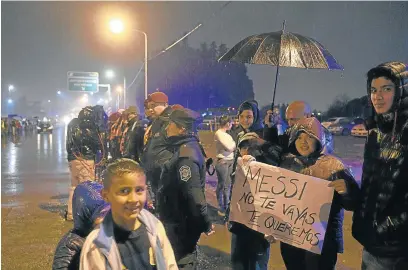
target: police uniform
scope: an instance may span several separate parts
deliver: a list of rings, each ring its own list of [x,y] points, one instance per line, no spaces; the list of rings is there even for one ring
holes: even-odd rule
[[[195,113],[187,109],[176,109],[169,117],[171,122],[174,122],[187,130],[187,134],[167,138],[168,148],[173,153],[173,157],[163,165],[163,171],[159,182],[157,198],[157,211],[160,219],[163,223],[170,242],[173,248],[178,265],[180,269],[195,269],[197,258],[196,246],[201,234],[202,233],[211,231],[211,223],[208,215],[205,194],[205,179],[206,175],[205,162],[205,158],[196,136],[192,135],[192,127],[196,119]]]
[[[172,155],[166,148],[165,133],[165,129],[168,123],[170,114],[173,110],[169,105],[161,114],[158,118],[153,121],[146,131],[144,139],[144,147],[141,162],[146,174],[148,189],[148,193],[149,199],[155,207],[158,179],[160,178],[161,170],[160,166],[169,159]],[[154,92],[148,96],[147,102],[161,103],[165,104],[168,103],[168,99],[167,95],[161,92]]]

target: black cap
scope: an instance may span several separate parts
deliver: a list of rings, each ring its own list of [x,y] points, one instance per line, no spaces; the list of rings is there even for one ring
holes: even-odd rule
[[[199,117],[198,113],[186,108],[181,108],[173,110],[169,117],[170,121],[171,121],[186,129],[187,131],[192,132],[193,132],[193,128],[195,123],[198,121]]]

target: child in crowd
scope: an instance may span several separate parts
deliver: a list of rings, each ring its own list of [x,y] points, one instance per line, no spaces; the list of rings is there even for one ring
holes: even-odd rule
[[[144,208],[146,201],[146,177],[144,171],[135,161],[128,159],[119,159],[108,166],[103,179],[104,185],[102,196],[111,206],[111,210],[107,214],[100,226],[89,234],[85,242],[81,253],[80,268],[84,270],[107,269],[117,270],[124,269],[156,269],[161,270],[178,269],[174,256],[173,251],[162,224],[158,219]]]
[[[274,239],[261,233],[251,229],[239,223],[230,222],[230,230],[232,234],[231,254],[232,268],[235,270],[245,270],[249,269],[264,270],[268,270],[268,265],[270,250],[270,242],[274,242]],[[279,163],[279,158],[281,154],[281,148],[277,145],[269,143],[260,138],[258,134],[254,132],[249,132],[240,137],[238,143],[239,155],[242,157],[245,163],[254,160],[271,165],[277,166]]]
[[[95,227],[101,223],[105,215],[110,209],[110,205],[104,201],[101,195],[101,191],[103,188],[103,184],[93,181],[85,181],[76,186],[73,194],[73,198],[72,202],[73,206],[73,215],[74,228],[64,235],[58,244],[55,252],[52,269],[55,270],[75,270],[79,269],[80,257],[80,253],[86,237]]]
[[[356,196],[359,189],[357,184],[349,169],[343,164],[341,160],[331,155],[327,155],[322,153],[323,146],[322,141],[324,137],[324,131],[319,121],[315,117],[301,119],[291,130],[289,141],[289,153],[283,155],[280,167],[299,173],[330,181],[329,186],[334,188],[335,190],[321,255],[316,254],[281,242],[281,253],[286,266],[288,270],[334,270],[337,260],[337,253],[343,253],[343,225],[344,209],[351,210],[353,203],[352,199]]]

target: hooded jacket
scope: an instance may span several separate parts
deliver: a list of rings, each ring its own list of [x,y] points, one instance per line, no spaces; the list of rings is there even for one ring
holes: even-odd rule
[[[234,154],[234,158],[232,178],[232,182],[229,195],[231,199],[235,178],[235,173],[237,165],[237,161],[239,156],[239,144],[243,142],[247,138],[252,141],[255,140],[250,137],[258,137],[267,141],[263,145],[259,145],[256,143],[251,147],[259,161],[272,165],[278,165],[280,158],[281,148],[275,144],[270,143],[271,138],[270,135],[275,133],[270,131],[268,127],[264,128],[260,114],[257,101],[251,100],[242,103],[237,111],[239,115],[245,110],[251,109],[253,112],[254,118],[252,126],[248,130],[244,130],[240,124],[232,133],[232,136],[238,146]],[[268,241],[265,239],[263,234],[250,229],[239,223],[233,222],[229,222],[230,205],[228,205],[224,219],[228,224],[228,228],[230,232],[235,234],[241,238],[249,240],[248,244],[251,246],[251,252],[256,253],[264,253],[270,245]],[[271,128],[276,130],[276,127]]]
[[[249,132],[254,132],[258,134],[261,138],[264,138],[264,128],[262,123],[262,119],[260,118],[260,114],[258,106],[258,103],[254,100],[247,100],[240,105],[238,109],[238,115],[239,115],[245,110],[251,110],[253,111],[253,115],[254,117],[252,126],[249,128]],[[237,141],[238,143],[238,138],[240,133],[242,132],[246,133],[248,131],[244,131],[244,130],[241,125],[238,125],[238,126],[232,129],[231,128],[230,134],[236,143]]]
[[[96,155],[97,151],[101,150],[102,145],[104,142],[102,138],[100,137],[101,133],[99,133],[97,125],[88,119],[80,118],[74,118],[68,125],[67,130],[66,147],[68,156],[67,154],[68,161],[75,160],[81,158],[87,160],[95,160]]]
[[[402,63],[393,62],[382,64],[368,72],[367,88],[369,99],[371,104],[370,92],[371,80],[386,71],[396,86],[394,101],[390,111],[380,116],[374,112],[373,116],[367,120],[368,134],[365,145],[361,193],[356,203],[356,209],[353,216],[352,234],[364,247],[367,251],[376,256],[387,257],[394,257],[407,256],[408,252],[408,133],[408,66]]]
[[[79,269],[80,252],[87,236],[92,231],[95,220],[100,217],[104,217],[110,208],[110,205],[105,202],[101,196],[100,192],[103,187],[101,184],[93,181],[87,181],[79,184],[74,191],[73,200],[74,228],[64,235],[57,245],[54,257],[52,269],[55,270],[75,270]]]
[[[332,204],[327,227],[323,249],[335,250],[338,254],[343,252],[343,222],[344,212],[343,208],[347,210],[352,210],[353,204],[353,199],[358,195],[358,185],[349,169],[343,164],[341,160],[331,155],[322,154],[323,147],[324,131],[320,123],[315,117],[310,118],[305,118],[301,120],[291,129],[291,133],[289,139],[289,148],[290,152],[282,157],[282,161],[280,167],[299,173],[330,181],[341,179],[345,180],[348,193],[341,195],[334,191]],[[301,132],[303,132],[316,139],[318,143],[316,151],[307,157],[302,156],[296,151],[295,142]]]

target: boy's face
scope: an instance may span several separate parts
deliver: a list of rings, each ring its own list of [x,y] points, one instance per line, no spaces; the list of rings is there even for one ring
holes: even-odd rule
[[[371,85],[371,100],[375,110],[377,114],[383,114],[389,112],[392,106],[394,101],[395,91],[395,85],[392,81],[385,77],[381,77],[372,80]]]
[[[127,229],[127,224],[130,224],[136,220],[146,201],[146,178],[144,174],[138,173],[129,173],[122,176],[112,177],[110,187],[102,190],[102,196],[111,206],[112,215],[115,223]]]
[[[297,150],[299,154],[306,157],[313,153],[317,150],[317,140],[314,138],[303,132],[301,132],[298,136],[295,142],[295,145]]]
[[[248,129],[253,125],[254,119],[254,115],[252,110],[244,110],[239,116],[239,122],[243,129]]]

